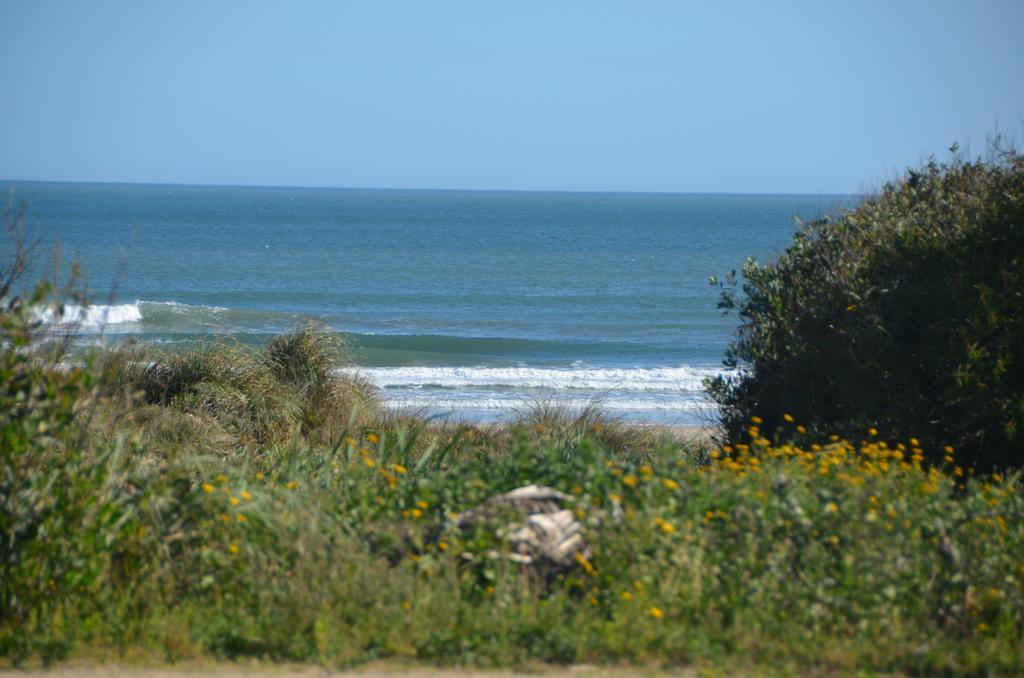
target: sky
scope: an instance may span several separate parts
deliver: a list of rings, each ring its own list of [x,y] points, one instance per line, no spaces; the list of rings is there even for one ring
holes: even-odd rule
[[[0,0],[0,179],[27,180],[405,188],[688,192],[851,193],[870,191],[933,154],[941,159],[954,141],[978,154],[995,131],[1024,142],[1024,0],[791,2],[577,1],[298,1]]]

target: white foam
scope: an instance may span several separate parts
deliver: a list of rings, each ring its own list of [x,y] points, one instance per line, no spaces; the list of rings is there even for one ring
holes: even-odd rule
[[[160,308],[171,312],[188,313],[199,311],[206,312],[225,312],[231,310],[226,307],[202,305],[194,305],[171,301],[158,302],[154,301],[142,301],[137,303]]]
[[[129,304],[94,304],[90,305],[64,304],[59,313],[57,307],[52,307],[36,312],[36,319],[41,322],[58,326],[76,326],[83,329],[98,328],[142,322],[147,315],[156,321],[162,313],[187,318],[203,314],[219,314],[230,310],[224,307],[214,306],[190,305],[172,301],[164,302],[137,300]]]
[[[142,320],[141,302],[136,302],[129,304],[106,305],[102,304],[84,306],[73,304],[65,304],[60,308],[47,308],[37,312],[37,318],[40,322],[58,325],[76,325],[82,327],[98,327],[115,324],[138,322]]]
[[[677,367],[615,369],[598,369],[576,368],[572,369],[465,367],[408,367],[344,368],[341,372],[352,374],[358,373],[372,381],[381,388],[524,388],[560,390],[698,392],[703,390],[703,379],[723,374],[719,369],[681,366]]]
[[[422,397],[406,397],[390,398],[384,401],[385,406],[397,409],[409,409],[428,408],[432,410],[524,410],[537,403],[537,399],[521,398],[468,397],[435,397],[436,393]],[[707,401],[695,399],[662,400],[635,398],[602,399],[595,401],[603,410],[615,412],[620,411],[658,411],[662,412],[677,411],[690,412],[709,411],[714,408]],[[572,407],[582,407],[592,401],[585,398],[554,398],[554,402],[566,404]]]

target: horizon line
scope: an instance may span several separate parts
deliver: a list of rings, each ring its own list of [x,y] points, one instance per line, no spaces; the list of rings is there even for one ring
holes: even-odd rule
[[[641,195],[711,195],[734,196],[823,196],[864,197],[870,193],[847,192],[831,193],[825,192],[712,191],[624,190],[572,189],[470,188],[402,187],[309,185],[222,183],[207,184],[183,182],[151,182],[33,179],[18,179],[0,178],[1,184],[61,184],[170,187],[195,188],[247,188],[309,190],[376,191],[384,192],[392,191],[507,193],[598,194]]]

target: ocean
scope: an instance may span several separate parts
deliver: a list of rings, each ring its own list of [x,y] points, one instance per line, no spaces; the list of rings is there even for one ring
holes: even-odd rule
[[[83,343],[112,342],[132,337],[173,350],[228,335],[255,346],[311,317],[347,336],[360,371],[378,385],[387,405],[477,421],[498,421],[542,399],[579,404],[599,400],[605,409],[628,420],[688,425],[712,422],[715,412],[700,388],[705,378],[722,372],[722,357],[738,321],[721,313],[708,277],[738,270],[746,258],[770,259],[788,246],[797,216],[808,220],[855,202],[851,196],[592,193],[387,190],[6,182],[0,184],[14,205],[25,204],[27,225],[47,249],[59,242],[63,259],[80,261],[94,305],[67,311],[81,322]]]

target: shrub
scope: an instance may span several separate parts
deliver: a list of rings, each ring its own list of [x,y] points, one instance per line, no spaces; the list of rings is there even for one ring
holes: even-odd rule
[[[264,349],[263,355],[266,365],[277,381],[295,391],[302,403],[302,433],[318,442],[329,442],[343,429],[353,426],[361,427],[380,414],[373,384],[358,374],[337,375],[333,373],[336,368],[354,363],[341,336],[314,322],[308,322],[287,334],[275,336]]]
[[[315,323],[309,322],[290,333],[276,336],[266,346],[264,353],[271,370],[279,381],[304,389],[316,388],[327,382],[331,377],[331,370],[342,364],[351,362],[340,336]]]
[[[1017,151],[993,148],[987,160],[965,161],[954,146],[948,163],[928,162],[850,212],[803,226],[779,260],[765,265],[749,259],[743,267],[742,295],[737,293],[734,274],[726,284],[711,280],[722,288],[722,307],[739,310],[741,325],[724,363],[739,370],[709,383],[710,396],[718,403],[727,437],[739,437],[755,414],[764,420],[762,432],[777,432],[787,413],[812,429],[862,437],[870,426],[918,438],[935,458],[943,456],[942,444],[954,444],[966,462],[987,466],[1020,465],[1024,422],[1024,159]]]
[[[301,437],[312,443],[333,443],[344,429],[362,424],[379,412],[373,385],[358,375],[334,375],[332,369],[349,361],[339,336],[309,323],[292,332],[274,337],[261,353],[227,340],[200,344],[187,350],[165,354],[144,345],[127,342],[92,355],[100,388],[107,399],[125,398],[129,407],[136,400],[168,410],[185,411],[216,425],[236,438],[236,443],[283,443]]]

